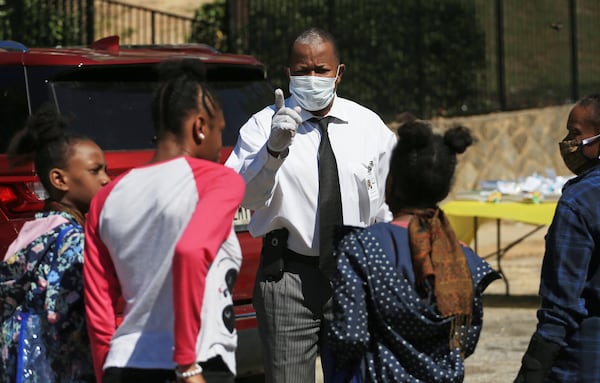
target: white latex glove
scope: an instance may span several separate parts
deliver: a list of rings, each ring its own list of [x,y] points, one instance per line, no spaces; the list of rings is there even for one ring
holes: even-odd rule
[[[291,143],[298,127],[301,123],[302,119],[299,114],[301,109],[300,107],[290,108],[284,106],[284,95],[282,89],[275,89],[275,100],[276,112],[272,119],[271,128],[271,132],[267,142],[267,148],[273,152],[280,153],[287,149]]]

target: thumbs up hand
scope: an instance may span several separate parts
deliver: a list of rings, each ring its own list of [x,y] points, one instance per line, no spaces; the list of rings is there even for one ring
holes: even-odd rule
[[[295,135],[298,126],[302,123],[302,119],[299,114],[300,112],[300,107],[290,108],[284,106],[284,95],[282,89],[275,89],[275,103],[276,111],[272,119],[271,128],[271,132],[267,142],[267,148],[273,153],[280,153],[287,149],[291,144]]]

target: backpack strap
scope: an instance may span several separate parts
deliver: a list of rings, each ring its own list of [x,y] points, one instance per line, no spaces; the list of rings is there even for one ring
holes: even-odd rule
[[[70,231],[76,227],[73,225],[66,225],[59,233],[59,234],[56,239],[55,243],[55,247],[57,254],[62,246],[65,235]]]

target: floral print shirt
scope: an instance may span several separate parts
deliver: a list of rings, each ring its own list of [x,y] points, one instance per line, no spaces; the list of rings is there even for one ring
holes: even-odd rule
[[[1,316],[0,373],[0,383],[15,382],[19,373],[17,369],[22,320],[31,316],[39,319],[39,323],[34,326],[41,349],[45,351],[45,359],[51,371],[41,371],[42,363],[37,364],[39,368],[28,371],[27,382],[78,382],[93,381],[93,371],[84,315],[82,270],[83,260],[84,230],[70,214],[64,212],[51,211],[36,214],[36,220],[41,220],[48,216],[58,214],[66,218],[67,222],[60,224],[8,257],[0,265],[0,312]]]

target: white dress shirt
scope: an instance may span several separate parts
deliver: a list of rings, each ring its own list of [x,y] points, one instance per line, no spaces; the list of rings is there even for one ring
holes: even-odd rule
[[[241,129],[237,143],[225,164],[239,172],[246,182],[246,193],[242,206],[254,210],[249,226],[250,234],[257,238],[275,229],[288,228],[288,248],[300,254],[317,256],[319,251],[317,217],[319,183],[318,178],[318,151],[321,135],[317,121],[308,121],[315,116],[303,109],[300,114],[303,120],[289,148],[289,154],[283,158],[275,158],[267,152],[266,143],[270,133],[274,106],[272,105],[254,114]],[[391,154],[396,142],[396,136],[374,112],[354,102],[336,96],[328,116],[336,117],[327,125],[331,144],[336,157],[340,183],[344,224],[364,227],[378,221],[390,221],[392,217],[388,207],[385,203],[385,185]],[[292,108],[298,105],[293,96],[285,100],[285,105]]]

